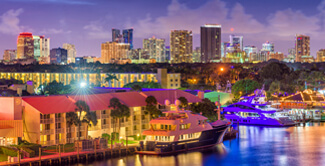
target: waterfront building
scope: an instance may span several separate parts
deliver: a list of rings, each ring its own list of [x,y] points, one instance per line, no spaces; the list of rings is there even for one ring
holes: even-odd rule
[[[33,38],[32,33],[27,32],[23,32],[18,36],[17,43],[17,58],[15,59],[34,59],[34,42]]]
[[[123,32],[122,36],[123,34],[123,43],[128,43],[130,45],[130,49],[133,49],[133,29],[124,29]]]
[[[67,50],[67,61],[68,65],[70,63],[75,63],[76,54],[76,50],[75,45],[67,43],[64,43],[62,47],[63,48]]]
[[[216,61],[219,62],[221,61],[221,25],[215,24],[207,24],[202,26],[201,27],[200,31],[201,39],[201,62],[204,63]]]
[[[230,44],[233,45],[233,46],[239,48],[242,52],[243,50],[243,36],[230,35],[229,37],[230,39]]]
[[[42,84],[49,83],[55,81],[63,83],[64,85],[68,85],[72,80],[79,81],[85,81],[89,85],[96,85],[100,84],[100,86],[109,86],[105,79],[109,74],[114,74],[118,80],[113,80],[110,87],[122,87],[128,83],[139,82],[156,82],[161,84],[162,88],[171,89],[176,89],[181,87],[181,73],[167,73],[167,69],[158,69],[158,73],[57,73],[35,72],[0,72],[0,79],[12,79],[21,80],[24,84],[28,81],[32,81],[35,83],[35,87],[39,87]]]
[[[172,30],[170,36],[170,47],[171,63],[191,63],[192,61],[192,50],[193,52],[192,44],[193,40],[192,39],[192,31],[184,30]]]
[[[201,48],[200,47],[196,47],[193,51],[193,63],[197,63],[201,62]]]
[[[16,51],[16,50],[9,49],[4,51],[3,60],[7,62],[13,61],[16,57],[17,52]]]
[[[130,44],[126,43],[108,42],[101,44],[101,59],[102,63],[124,63],[124,60],[126,60],[128,55],[128,51],[130,50]]]
[[[161,63],[166,62],[166,59],[165,54],[166,56],[165,49],[165,39],[158,39],[153,36],[152,38],[146,39],[143,40],[143,49],[147,51],[148,51],[149,55],[150,55],[150,59],[154,59],[157,61],[155,62]]]
[[[321,50],[317,51],[317,57],[316,62],[325,62],[325,49],[319,49]]]
[[[296,62],[302,62],[302,56],[310,56],[310,37],[305,35],[297,34],[296,35],[295,42]],[[307,58],[305,57],[304,57],[305,59]],[[310,59],[309,57],[308,59]]]
[[[59,47],[60,48],[55,48],[51,49],[50,54],[50,63],[53,64],[60,64],[64,65],[67,64],[67,50]]]

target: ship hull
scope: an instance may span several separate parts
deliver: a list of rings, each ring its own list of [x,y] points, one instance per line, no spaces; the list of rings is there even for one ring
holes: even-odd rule
[[[217,126],[210,130],[202,131],[201,135],[200,137],[196,139],[192,139],[184,141],[170,142],[162,142],[146,141],[145,145],[144,146],[141,142],[137,152],[139,154],[156,155],[166,155],[183,152],[200,149],[210,147],[223,142],[223,138],[227,129],[230,125],[223,125],[221,126]]]
[[[296,123],[280,123],[282,122],[272,118],[265,118],[267,117],[262,118],[258,117],[249,117],[243,118],[238,116],[230,115],[225,115],[225,118],[232,122],[233,122],[233,124],[249,125],[264,126],[282,127],[296,126]]]

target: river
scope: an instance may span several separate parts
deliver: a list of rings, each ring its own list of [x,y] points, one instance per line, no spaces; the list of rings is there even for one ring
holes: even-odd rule
[[[95,162],[88,164],[79,164],[79,166],[85,165],[100,166],[213,166],[217,165],[224,166],[233,166],[240,165],[247,166],[258,165],[295,166],[299,165],[308,166],[312,166],[325,165],[325,123],[308,123],[304,126],[300,126],[284,128],[280,128],[256,126],[239,126],[239,137],[235,139],[227,141],[220,145],[199,151],[194,151],[171,156],[166,156],[162,157],[156,156],[136,155]]]

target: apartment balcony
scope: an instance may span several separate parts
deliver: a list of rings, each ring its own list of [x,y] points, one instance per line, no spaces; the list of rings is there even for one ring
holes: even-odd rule
[[[102,127],[102,129],[105,129],[110,128],[110,125],[108,124],[103,124]]]
[[[53,118],[49,118],[51,119],[40,119],[40,123],[43,124],[49,124],[53,123]]]
[[[133,130],[133,135],[141,134],[141,130]]]
[[[65,139],[60,139],[62,140],[56,140],[56,144],[66,144]]]
[[[101,114],[101,119],[110,118],[110,115],[108,114]]]
[[[54,134],[54,129],[51,129],[47,130],[43,130],[40,132],[42,136],[43,135],[49,135]]]
[[[48,146],[55,145],[55,144],[54,140],[49,140],[51,141],[42,141],[39,143],[43,146]]]
[[[125,122],[121,123],[121,127],[125,127],[130,126],[131,123],[128,121],[129,122]]]
[[[132,134],[133,133],[129,130],[127,131],[125,131],[126,136],[131,136]]]
[[[149,123],[149,119],[145,119],[141,120],[142,124],[144,124]]]
[[[66,144],[67,143],[74,143],[76,139],[77,140],[78,139],[72,138],[67,138]]]
[[[76,128],[74,127],[70,127],[72,128],[67,128],[66,131],[68,133],[74,133]]]
[[[140,120],[135,120],[134,122],[133,120],[133,125],[140,125]]]
[[[65,121],[64,117],[59,117],[61,118],[55,118],[55,122],[57,123],[61,123],[65,122]]]
[[[85,126],[81,126],[80,129],[80,131],[85,131]],[[79,131],[79,127],[76,127],[76,131],[78,132]]]
[[[63,128],[58,129],[54,130],[56,131],[56,134],[61,133],[65,133],[65,129]]]

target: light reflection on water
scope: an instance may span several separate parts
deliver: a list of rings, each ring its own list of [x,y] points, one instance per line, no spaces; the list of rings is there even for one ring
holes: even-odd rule
[[[191,166],[238,165],[250,166],[253,165],[277,165],[281,166],[294,165],[305,165],[309,166],[320,165],[325,165],[325,123],[307,123],[304,127],[303,125],[296,127],[280,128],[256,126],[240,126],[239,138],[228,141],[224,141],[223,145],[218,145],[212,148],[180,154],[172,156],[166,156],[162,157],[156,156],[137,155],[113,159],[109,159],[106,161],[101,161],[82,165],[105,166],[166,166],[183,166],[187,165]]]

